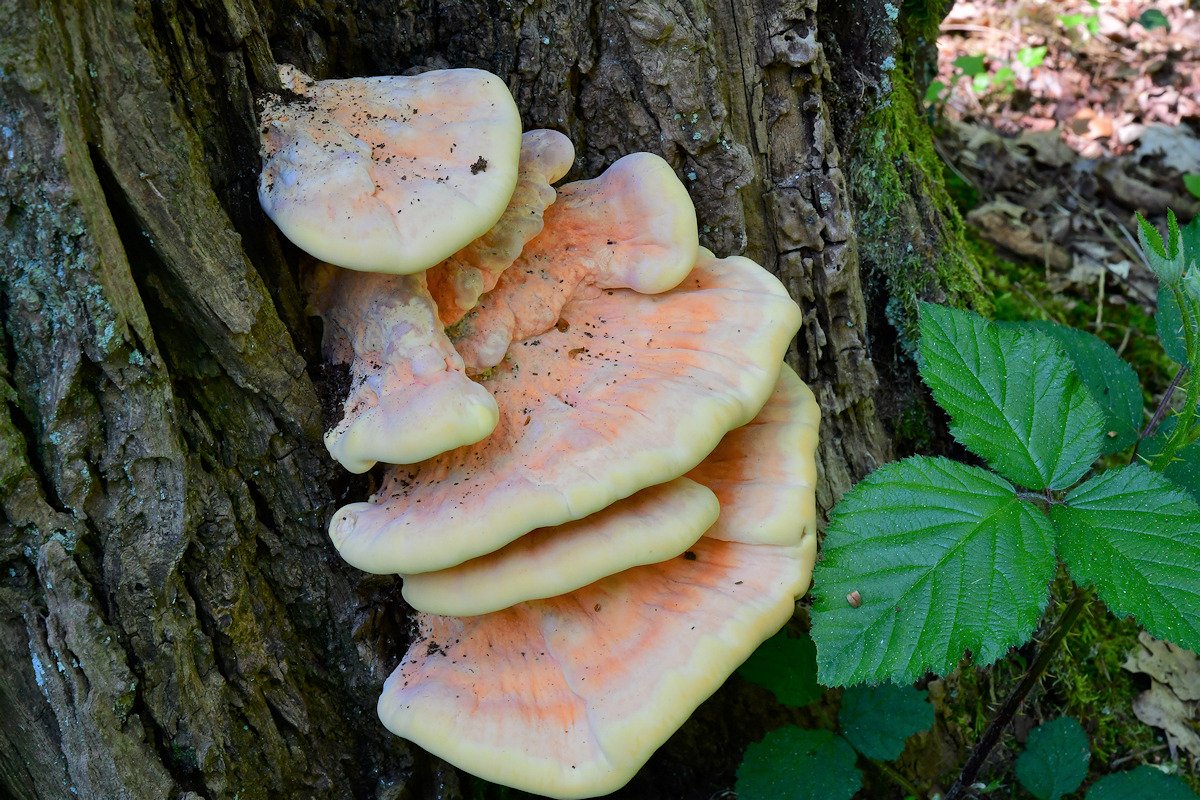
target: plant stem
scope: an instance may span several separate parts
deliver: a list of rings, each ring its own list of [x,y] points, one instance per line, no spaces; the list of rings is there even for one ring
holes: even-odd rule
[[[1181,366],[1174,377],[1160,401],[1151,419],[1142,431],[1136,444],[1131,462],[1136,461],[1138,451],[1143,441],[1153,434],[1165,415],[1172,397],[1174,393],[1179,386],[1187,372],[1187,366]]]
[[[897,770],[886,763],[875,759],[869,759],[871,763],[887,777],[895,783],[904,791],[915,798],[922,798],[922,793]]]
[[[1090,591],[1076,586],[1071,602],[1063,612],[1049,638],[1042,643],[1033,661],[1018,685],[1006,699],[988,726],[962,770],[959,777],[944,796],[942,800],[960,800],[975,782],[978,774],[1027,696],[1038,683],[1042,675],[1053,659],[1066,636],[1086,607],[1090,599]]]

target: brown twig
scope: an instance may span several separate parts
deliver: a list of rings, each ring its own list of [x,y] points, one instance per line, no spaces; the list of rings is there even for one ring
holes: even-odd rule
[[[1076,587],[1072,600],[1060,617],[1051,635],[1040,647],[1025,675],[994,716],[955,782],[944,796],[942,800],[962,800],[974,784],[978,774],[1022,704],[1038,682],[1058,651],[1064,639],[1087,606],[1091,594],[1083,588]]]

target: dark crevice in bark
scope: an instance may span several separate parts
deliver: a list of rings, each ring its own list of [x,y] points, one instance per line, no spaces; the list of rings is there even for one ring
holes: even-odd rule
[[[49,473],[43,460],[36,428],[33,422],[26,414],[19,399],[5,396],[5,391],[0,397],[7,406],[11,423],[24,442],[24,453],[29,466],[29,474],[36,482],[40,495],[54,511],[64,514],[70,513],[65,504],[59,496],[52,482],[47,477]],[[14,365],[18,363],[18,356],[13,338],[4,327],[0,332],[0,336],[3,340],[4,355],[7,365]],[[12,313],[8,296],[0,283],[0,320],[14,320],[17,316]],[[5,374],[0,376],[0,391],[9,387]]]

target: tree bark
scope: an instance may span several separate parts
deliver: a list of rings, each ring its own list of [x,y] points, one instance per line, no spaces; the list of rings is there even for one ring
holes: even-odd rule
[[[258,208],[256,97],[277,87],[274,62],[291,62],[318,78],[451,66],[482,67],[507,78],[527,126],[567,132],[580,154],[571,178],[593,176],[622,154],[645,149],[662,155],[675,167],[694,198],[705,244],[719,255],[746,254],[780,276],[806,312],[804,327],[789,356],[825,408],[820,453],[821,509],[893,452],[893,435],[878,411],[912,402],[911,364],[902,357],[904,317],[916,296],[959,291],[923,257],[954,258],[954,220],[902,138],[928,141],[928,130],[894,125],[893,95],[911,107],[916,47],[897,6],[884,2],[575,0],[298,0],[11,0],[0,7],[0,201],[5,262],[0,280],[0,501],[0,795],[17,798],[458,798],[470,779],[387,733],[373,715],[377,691],[404,651],[408,622],[397,579],[364,576],[340,563],[324,532],[334,508],[369,494],[371,478],[340,473],[321,445],[319,323],[307,316],[296,276],[299,253],[276,232]],[[724,689],[656,757],[624,795],[642,798],[706,798],[730,784],[743,747],[774,724],[751,690]],[[900,178],[886,211],[870,206],[880,192],[869,176],[882,166]],[[859,258],[915,245],[921,259]],[[920,2],[904,0],[904,15],[937,15]],[[863,211],[887,217],[866,225]]]

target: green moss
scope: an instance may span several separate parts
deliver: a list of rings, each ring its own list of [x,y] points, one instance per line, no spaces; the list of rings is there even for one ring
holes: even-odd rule
[[[890,81],[891,91],[860,128],[863,132],[854,149],[856,157],[851,176],[858,214],[860,253],[867,268],[882,274],[891,300],[887,306],[888,318],[899,333],[901,345],[910,353],[915,351],[917,300],[930,299],[989,313],[991,301],[982,283],[972,250],[968,247],[962,216],[947,191],[943,177],[943,165],[933,145],[931,129],[921,112],[908,67],[902,62],[882,77]]]

